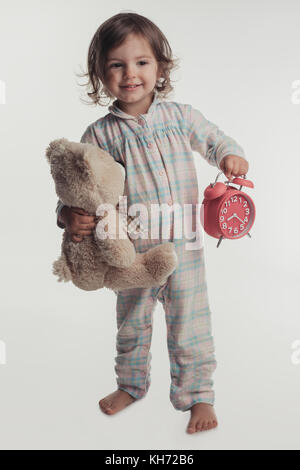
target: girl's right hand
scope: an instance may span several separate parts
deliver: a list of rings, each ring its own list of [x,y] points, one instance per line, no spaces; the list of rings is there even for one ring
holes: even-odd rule
[[[90,215],[84,210],[80,208],[76,207],[72,207],[64,206],[60,214],[60,218],[64,224],[67,232],[71,234],[71,238],[73,242],[81,242],[85,236],[89,236],[93,234],[93,230],[96,226],[97,218],[95,215]]]

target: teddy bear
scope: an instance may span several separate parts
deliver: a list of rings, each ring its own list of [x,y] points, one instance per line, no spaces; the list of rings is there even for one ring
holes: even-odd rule
[[[176,269],[177,259],[174,243],[166,242],[155,246],[143,253],[137,253],[133,243],[128,235],[126,218],[118,216],[118,202],[124,191],[125,169],[106,151],[92,144],[73,142],[63,138],[52,141],[46,149],[46,157],[50,165],[51,174],[54,180],[57,195],[64,205],[82,208],[91,215],[99,215],[97,225],[92,235],[83,237],[82,242],[73,242],[69,233],[64,230],[60,257],[53,264],[53,274],[58,276],[58,281],[72,281],[74,285],[83,290],[90,291],[106,287],[116,292],[123,289],[157,287],[163,285],[171,273]],[[109,221],[104,226],[103,221]],[[99,207],[106,210],[99,211]]]

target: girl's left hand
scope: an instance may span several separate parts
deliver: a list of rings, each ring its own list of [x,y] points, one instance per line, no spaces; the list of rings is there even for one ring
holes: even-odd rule
[[[220,164],[220,168],[228,179],[229,180],[230,180],[234,177],[242,176],[247,174],[249,166],[248,162],[244,158],[234,155],[227,155],[221,160]]]

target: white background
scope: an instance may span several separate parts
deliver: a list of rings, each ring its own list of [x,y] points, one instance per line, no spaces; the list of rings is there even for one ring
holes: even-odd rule
[[[0,338],[6,345],[6,365],[0,365],[0,447],[4,449],[299,449],[300,399],[300,365],[291,363],[292,343],[300,338],[299,291],[299,138],[300,104],[292,104],[292,83],[300,78],[300,9],[298,0],[239,1],[235,0],[135,1],[63,0],[2,1],[0,21],[0,79],[6,83],[6,103],[0,105],[1,179],[1,301]],[[215,374],[216,408],[219,424],[216,430],[190,435],[184,433],[190,412],[175,411],[169,400],[170,377],[164,313],[160,302],[155,310],[152,349],[152,384],[146,397],[115,416],[105,416],[98,408],[98,401],[116,388],[114,365],[116,328],[115,309],[116,296],[110,291],[84,292],[69,284],[58,283],[51,272],[53,262],[60,253],[62,231],[56,226],[55,209],[57,199],[45,154],[49,141],[61,137],[78,141],[88,125],[108,112],[105,108],[85,106],[80,100],[84,92],[75,75],[85,68],[89,43],[98,26],[113,14],[129,9],[148,17],[158,25],[167,37],[176,57],[180,58],[180,68],[173,76],[175,91],[168,99],[191,104],[244,147],[250,166],[248,176],[255,184],[255,189],[248,191],[256,203],[257,217],[249,238],[223,242],[217,250],[216,239],[205,236],[207,278],[218,366]],[[217,170],[195,153],[199,179],[200,200],[206,186],[216,178]]]

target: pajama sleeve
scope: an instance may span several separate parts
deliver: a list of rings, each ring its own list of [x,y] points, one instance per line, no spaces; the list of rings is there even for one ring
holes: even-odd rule
[[[187,117],[189,133],[189,138],[192,150],[199,152],[209,164],[218,167],[220,170],[220,161],[227,155],[236,155],[245,158],[243,149],[234,139],[224,134],[224,132],[216,125],[205,118],[201,112],[189,105],[188,105],[187,113]]]
[[[60,216],[61,211],[64,206],[64,204],[59,200],[58,200],[56,208],[57,220],[57,226],[60,228],[65,228],[65,225],[61,222],[59,218]]]
[[[94,145],[99,146],[99,143],[92,127],[93,126],[88,126],[88,127],[82,136],[80,142],[83,143],[90,143]],[[57,226],[61,228],[65,228],[65,226],[59,219],[60,214],[62,209],[65,205],[59,200],[58,200],[56,208],[57,222]]]

